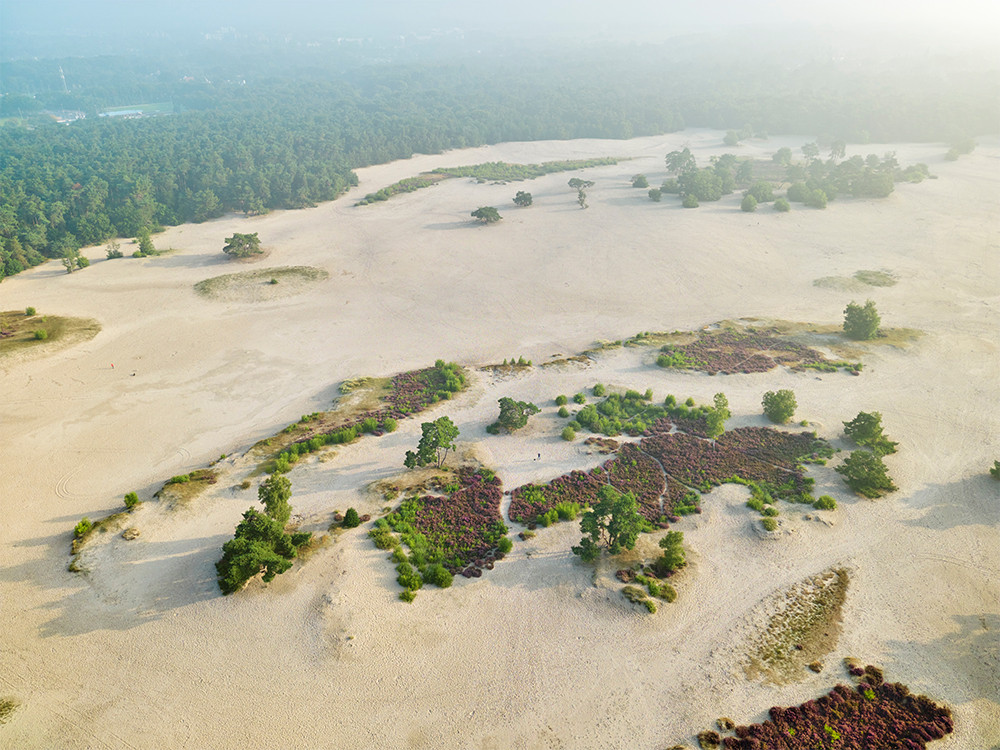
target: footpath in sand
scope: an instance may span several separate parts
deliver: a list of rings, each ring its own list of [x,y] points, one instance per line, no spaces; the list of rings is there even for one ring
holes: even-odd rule
[[[815,698],[841,680],[840,657],[883,665],[888,676],[953,707],[957,731],[932,747],[949,750],[1000,745],[999,487],[986,473],[999,454],[1000,306],[1000,143],[984,139],[972,155],[945,163],[943,145],[872,146],[859,153],[895,151],[901,164],[925,161],[940,179],[899,185],[888,200],[836,200],[825,210],[741,213],[738,195],[688,211],[670,196],[655,204],[629,182],[637,172],[660,184],[665,153],[688,144],[701,163],[725,151],[718,132],[688,131],[639,140],[515,143],[428,156],[362,170],[359,190],[318,208],[170,228],[153,241],[177,251],[160,257],[108,261],[93,247],[91,268],[69,275],[54,261],[2,282],[0,308],[96,319],[102,328],[93,339],[42,358],[0,359],[0,497],[5,516],[0,553],[0,694],[19,703],[0,728],[0,748],[303,746],[449,748],[670,747],[728,715],[741,723],[762,720],[768,708]],[[580,537],[576,523],[542,529],[484,576],[400,602],[393,567],[360,530],[346,534],[273,582],[221,597],[213,564],[256,491],[225,484],[167,515],[148,502],[138,512],[139,540],[95,547],[89,574],[67,572],[73,525],[117,510],[129,490],[147,501],[166,479],[215,462],[238,475],[243,451],[305,414],[329,408],[343,379],[423,368],[439,358],[475,366],[522,355],[540,363],[640,331],[690,329],[743,316],[837,324],[848,301],[874,298],[885,325],[924,332],[909,348],[871,347],[861,376],[792,371],[713,376],[656,369],[651,351],[609,350],[587,366],[548,367],[510,380],[478,373],[469,391],[427,413],[452,417],[464,443],[511,488],[600,463],[605,458],[561,439],[550,399],[601,383],[706,402],[725,391],[734,415],[730,427],[759,424],[763,391],[794,389],[800,417],[840,448],[841,423],[861,411],[879,411],[900,452],[887,459],[899,491],[873,503],[850,495],[833,472],[817,473],[816,493],[837,497],[833,525],[807,522],[783,509],[799,530],[777,541],[752,533],[745,488],[727,485],[704,497],[704,513],[678,523],[691,550],[676,602],[649,616],[604,586],[568,550]],[[743,662],[772,598],[833,566],[851,571],[839,637],[823,671],[779,686],[747,678]],[[419,436],[419,418],[402,422],[397,432],[341,448],[329,462],[309,461],[291,471],[294,510],[307,518],[350,505],[377,515],[383,504],[364,488],[397,472]],[[526,163],[598,156],[634,156],[620,164],[500,186],[458,179],[372,206],[353,207],[357,197],[430,168],[500,160]],[[320,269],[245,295],[229,281],[224,295],[198,294],[194,284],[217,276],[279,267]],[[521,436],[488,437],[500,395],[546,406]],[[270,255],[254,265],[230,264],[220,249],[232,232],[257,232]],[[849,289],[816,279],[844,278],[864,269],[891,272],[895,286]],[[802,138],[750,143],[738,153],[765,158]],[[594,182],[584,211],[565,182],[576,174]],[[499,207],[504,220],[478,227],[468,213],[483,204]],[[518,210],[510,200],[518,189],[533,193],[534,206]]]

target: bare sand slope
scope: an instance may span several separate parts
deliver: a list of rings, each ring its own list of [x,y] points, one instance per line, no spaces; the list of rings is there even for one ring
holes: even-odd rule
[[[701,162],[723,150],[718,132],[691,131],[646,139],[503,144],[363,169],[358,192],[312,209],[175,227],[154,239],[178,252],[157,258],[107,262],[96,247],[91,268],[68,276],[52,262],[0,285],[0,308],[97,318],[104,327],[95,339],[47,358],[1,363],[0,693],[23,704],[0,729],[0,748],[255,746],[465,748],[664,747],[686,739],[721,716],[760,721],[769,706],[812,698],[842,678],[836,660],[848,654],[884,665],[890,677],[954,706],[958,730],[938,748],[994,747],[1000,744],[998,486],[985,473],[1000,454],[998,407],[1000,304],[1000,143],[984,140],[972,155],[948,164],[941,146],[903,145],[859,150],[896,151],[901,164],[924,160],[941,179],[901,186],[886,201],[836,201],[825,211],[740,213],[736,195],[692,212],[668,197],[656,205],[628,183],[640,171],[659,184],[665,152],[689,144]],[[874,298],[887,326],[918,328],[926,335],[909,350],[880,347],[866,354],[862,377],[789,373],[713,377],[660,371],[648,364],[651,353],[628,349],[602,356],[588,368],[568,367],[504,382],[480,374],[469,393],[431,413],[451,415],[508,487],[600,461],[558,438],[561,422],[547,409],[523,439],[485,437],[501,394],[542,403],[599,382],[707,399],[725,390],[739,424],[757,424],[762,391],[794,388],[802,417],[831,440],[858,410],[878,410],[901,451],[888,460],[901,491],[875,503],[848,496],[831,471],[816,477],[841,505],[830,527],[786,514],[798,533],[767,543],[753,535],[742,489],[725,486],[706,497],[704,515],[682,523],[694,558],[676,602],[647,617],[591,577],[568,551],[579,531],[569,523],[542,531],[481,579],[399,603],[392,567],[361,533],[350,533],[274,582],[222,598],[211,567],[254,492],[226,484],[168,515],[147,503],[135,516],[139,540],[94,545],[86,576],[66,572],[73,524],[117,510],[130,489],[145,500],[167,478],[234,453],[219,465],[233,478],[248,470],[241,451],[305,413],[328,407],[341,380],[425,366],[438,357],[474,364],[521,355],[540,361],[643,330],[684,329],[746,315],[836,324],[848,300]],[[835,563],[853,571],[841,638],[824,671],[782,688],[745,680],[741,666],[761,601]],[[380,440],[368,439],[292,471],[295,510],[313,523],[349,503],[376,513],[382,503],[358,489],[394,473],[420,430],[414,421]],[[353,208],[356,197],[426,169],[495,160],[527,162],[605,155],[634,156],[617,166],[586,170],[590,209],[580,210],[564,173],[510,186],[455,180],[378,205]],[[312,266],[330,274],[287,294],[201,297],[192,286],[208,277],[272,266]],[[812,286],[814,279],[884,268],[898,276],[898,285],[853,293]],[[229,264],[220,249],[232,231],[258,231],[271,256],[252,267]],[[468,212],[494,204],[505,216],[497,226],[475,226]],[[773,140],[740,148],[763,156],[806,139]],[[518,188],[534,193],[535,206],[517,210],[510,200]]]

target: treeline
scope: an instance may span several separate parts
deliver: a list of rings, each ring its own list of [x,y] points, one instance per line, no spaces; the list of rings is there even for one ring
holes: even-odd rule
[[[298,208],[333,198],[356,183],[354,168],[427,153],[512,140],[631,137],[679,130],[687,126],[736,127],[761,135],[772,133],[827,134],[850,141],[955,140],[959,134],[987,133],[997,122],[996,74],[984,73],[951,79],[938,69],[933,90],[917,82],[919,71],[864,71],[815,66],[710,64],[697,56],[679,61],[658,48],[591,50],[585,62],[553,52],[531,56],[398,65],[366,61],[278,60],[264,53],[200,67],[177,60],[123,58],[7,63],[2,68],[4,126],[0,131],[0,276],[16,273],[46,257],[58,257],[78,247],[187,221],[203,221],[233,210],[253,214],[279,208]],[[95,118],[100,107],[172,100],[177,114],[138,120]],[[37,108],[80,108],[91,115],[66,126],[42,124]],[[62,64],[70,82],[68,93],[53,72]]]

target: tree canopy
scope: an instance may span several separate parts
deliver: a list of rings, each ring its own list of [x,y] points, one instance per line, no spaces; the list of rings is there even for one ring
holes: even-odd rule
[[[776,392],[770,391],[765,393],[762,400],[762,404],[764,413],[771,421],[779,424],[783,424],[788,422],[794,414],[797,404],[793,391],[787,389],[783,389]]]
[[[865,497],[872,499],[882,496],[897,489],[888,474],[888,470],[880,456],[866,450],[858,450],[851,453],[845,460],[843,464],[834,469],[841,474],[845,482],[854,492]]]
[[[879,326],[881,321],[874,302],[870,299],[862,306],[852,301],[848,305],[844,312],[843,330],[846,336],[854,340],[869,340],[877,337]]]
[[[632,492],[622,493],[610,485],[603,485],[597,493],[597,503],[582,516],[580,526],[583,536],[578,546],[572,547],[572,552],[588,563],[598,559],[603,545],[611,554],[618,554],[623,550],[633,550],[639,534],[647,524],[639,512],[637,500]]]
[[[259,254],[263,252],[260,248],[260,241],[257,233],[247,234],[235,233],[230,237],[226,237],[223,252],[233,257],[242,258],[249,257],[255,254]]]
[[[532,195],[530,192],[518,191],[513,198],[513,202],[520,207],[527,207],[532,205],[533,201]]]
[[[529,416],[538,413],[539,409],[535,404],[528,402],[516,401],[508,397],[501,397],[499,401],[500,414],[498,420],[489,427],[489,431],[495,433],[501,430],[512,432],[527,425]]]
[[[502,218],[497,209],[493,207],[486,206],[484,207],[480,207],[472,212],[470,215],[485,224],[489,224],[497,222]]]
[[[447,456],[448,452],[455,449],[454,439],[459,436],[459,430],[447,416],[443,416],[432,422],[426,422],[421,425],[422,434],[416,452],[407,450],[403,464],[408,468],[414,468],[418,466],[424,466],[434,463],[437,468],[441,468]]]

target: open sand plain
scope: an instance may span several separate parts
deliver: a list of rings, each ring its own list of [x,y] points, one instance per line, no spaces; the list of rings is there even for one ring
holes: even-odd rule
[[[847,153],[895,151],[902,165],[924,160],[939,179],[898,187],[886,201],[833,201],[827,210],[739,212],[738,195],[688,211],[671,195],[656,205],[628,182],[639,171],[659,185],[665,153],[688,144],[701,162],[724,151],[718,131],[687,132],[634,140],[513,143],[411,159],[359,171],[361,187],[337,201],[306,210],[174,227],[153,239],[171,255],[109,262],[93,247],[91,268],[69,275],[54,261],[3,282],[0,308],[96,318],[103,327],[95,339],[45,356],[0,359],[0,539],[0,695],[20,704],[0,730],[3,748],[663,748],[687,742],[722,715],[747,723],[764,719],[768,708],[816,697],[844,678],[839,659],[850,655],[883,666],[888,676],[953,707],[957,731],[934,748],[1000,748],[1000,543],[1000,486],[986,472],[999,456],[1000,142],[984,138],[971,156],[945,163],[943,145],[876,145]],[[256,490],[231,490],[232,479],[172,513],[148,501],[134,514],[139,540],[100,539],[80,557],[87,573],[67,572],[73,525],[120,509],[122,495],[134,489],[145,502],[166,479],[230,455],[218,465],[236,479],[248,470],[244,450],[306,413],[329,408],[343,379],[425,367],[439,357],[475,366],[522,354],[538,363],[644,330],[690,329],[741,315],[838,324],[847,301],[874,298],[885,326],[917,328],[925,334],[910,348],[869,347],[862,376],[787,372],[715,377],[658,370],[643,350],[610,351],[586,367],[550,368],[507,380],[477,372],[470,391],[428,413],[453,417],[465,446],[497,471],[507,489],[601,461],[560,438],[550,399],[600,383],[708,400],[720,389],[730,398],[734,425],[763,424],[759,404],[764,390],[794,389],[800,417],[841,448],[840,422],[876,409],[900,451],[886,460],[900,491],[874,502],[852,497],[829,468],[815,471],[818,493],[833,493],[840,505],[828,524],[803,521],[794,508],[782,512],[795,533],[770,541],[753,533],[744,488],[727,485],[704,497],[705,513],[682,521],[692,563],[676,584],[681,597],[652,616],[625,601],[568,552],[580,534],[575,523],[543,529],[480,579],[421,592],[411,606],[398,601],[392,566],[360,530],[346,534],[267,586],[255,582],[235,596],[220,596],[213,565]],[[840,637],[821,672],[780,687],[746,679],[742,666],[768,598],[835,564],[852,571]],[[387,436],[341,448],[329,461],[308,460],[291,471],[294,510],[309,524],[349,505],[376,514],[383,503],[364,487],[397,472],[419,433],[419,418]],[[454,180],[377,205],[354,208],[357,197],[429,168],[498,160],[525,163],[607,155],[635,160],[586,171],[590,209],[580,210],[564,173],[506,186]],[[210,277],[269,266],[312,266],[329,275],[274,294],[199,296],[192,285]],[[518,437],[487,437],[501,394],[547,407]],[[223,238],[235,231],[258,233],[271,254],[258,264],[238,267],[221,254]],[[850,290],[813,286],[818,277],[849,277],[859,269],[886,269],[898,278],[896,286]],[[762,156],[809,139],[774,139],[741,145],[738,153]],[[470,222],[469,212],[481,204],[499,207],[505,220],[489,228]],[[535,206],[516,210],[510,199],[519,188],[534,193]]]

